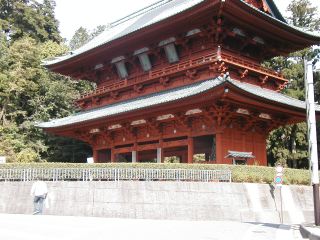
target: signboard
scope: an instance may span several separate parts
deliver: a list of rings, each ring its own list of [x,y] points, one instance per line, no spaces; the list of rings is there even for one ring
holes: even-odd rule
[[[281,165],[277,165],[276,168],[276,172],[279,173],[283,173],[283,167]]]
[[[282,176],[276,176],[274,179],[274,183],[279,186],[282,185],[283,180]]]
[[[6,157],[2,156],[0,156],[0,164],[5,164],[6,162]]]
[[[88,159],[87,157],[87,163],[94,163],[94,161],[93,157],[89,157]]]
[[[283,173],[284,169],[283,166],[279,165],[277,165],[275,169],[276,173],[276,175],[274,179],[274,181],[275,185],[281,187],[283,182]]]

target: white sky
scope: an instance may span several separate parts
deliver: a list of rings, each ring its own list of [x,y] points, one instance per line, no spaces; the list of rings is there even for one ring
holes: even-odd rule
[[[91,0],[87,1],[83,0],[56,0],[56,18],[59,20],[60,24],[59,28],[62,36],[68,40],[70,40],[76,30],[81,26],[91,30],[97,26],[106,24],[112,22],[133,12],[151,4],[160,0]],[[286,16],[286,8],[291,1],[292,0],[274,0],[281,12]],[[311,0],[314,6],[318,6],[320,12],[320,0]]]

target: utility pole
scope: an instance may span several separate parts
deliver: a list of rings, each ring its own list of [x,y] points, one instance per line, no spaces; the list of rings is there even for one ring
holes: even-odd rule
[[[318,162],[317,140],[316,127],[315,107],[314,96],[313,73],[312,61],[308,61],[304,58],[305,80],[306,102],[307,122],[308,128],[309,158],[309,162],[311,169],[311,178],[313,189],[314,209],[315,225],[318,226],[320,225],[320,210],[319,189],[319,185]]]

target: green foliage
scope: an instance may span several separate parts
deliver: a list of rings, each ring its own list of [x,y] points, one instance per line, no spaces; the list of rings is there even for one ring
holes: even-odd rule
[[[34,0],[0,0],[0,33],[4,34],[9,41],[15,41],[24,37],[30,37],[38,41],[43,42],[48,40],[52,40],[56,42],[60,42],[62,40],[59,34],[58,27],[58,22],[54,16],[54,12],[55,2],[52,0],[44,0],[42,4]]]
[[[315,31],[320,30],[320,19],[317,13],[317,8],[312,6],[311,2],[308,0],[293,0],[289,5],[287,9],[288,11],[292,13],[293,14],[289,18],[290,23],[295,26],[304,28],[310,31]]]
[[[307,131],[306,123],[300,123],[282,127],[271,132],[268,139],[267,146],[267,150],[269,163],[273,164],[276,162],[295,168],[308,168],[308,154]],[[310,48],[291,54],[287,57],[277,57],[263,64],[266,66],[282,72],[286,78],[290,80],[288,86],[283,92],[288,95],[303,101],[305,100],[304,77],[304,66],[303,59],[304,57],[313,58],[318,52]],[[292,14],[289,18],[290,23],[296,26],[312,31],[320,29],[320,19],[316,18],[317,14],[317,8],[311,7],[311,3],[307,0],[293,0],[288,8],[288,12]],[[316,99],[318,99],[320,90],[319,84],[316,83],[315,91]]]
[[[31,38],[27,37],[14,42],[5,50],[9,53],[0,66],[3,74],[0,80],[0,92],[1,96],[0,103],[0,124],[5,130],[0,132],[0,141],[3,143],[0,147],[0,153],[7,155],[10,162],[19,161],[41,161],[41,159],[52,160],[52,155],[60,151],[67,141],[49,136],[34,126],[35,122],[64,117],[69,115],[75,111],[73,102],[80,94],[88,88],[87,84],[75,82],[66,77],[45,70],[41,65],[41,60],[45,57],[53,57],[54,55],[63,53],[67,48],[52,41],[44,43],[38,43]],[[71,158],[67,155],[64,159],[61,154],[56,156],[66,160]]]
[[[71,50],[73,50],[77,49],[88,42],[90,40],[90,36],[89,33],[86,28],[80,27],[75,33],[71,39],[69,45]]]
[[[54,16],[54,0],[44,0],[42,4],[32,1],[25,1],[0,0],[0,46],[0,151],[0,155],[7,156],[9,162],[40,162],[46,160],[50,161],[57,158],[67,161],[71,159],[72,149],[77,149],[81,146],[87,153],[81,155],[73,154],[75,159],[84,159],[88,156],[88,147],[82,143],[47,135],[42,130],[35,127],[35,123],[55,118],[65,117],[75,112],[73,102],[82,93],[90,89],[91,85],[82,81],[78,82],[73,81],[69,78],[50,72],[41,66],[42,60],[64,54],[68,51],[68,47],[58,43],[61,39],[58,30],[58,23]]]

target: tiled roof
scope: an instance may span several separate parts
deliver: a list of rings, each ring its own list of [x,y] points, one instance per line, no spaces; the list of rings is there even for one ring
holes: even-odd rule
[[[245,91],[253,94],[259,97],[279,103],[283,104],[302,109],[306,109],[305,108],[306,105],[304,101],[301,101],[295,98],[270,90],[251,84],[250,84],[229,79],[228,81],[232,83],[232,84]],[[316,111],[320,111],[320,107],[318,104],[316,107]]]
[[[102,33],[92,40],[80,48],[73,51],[66,55],[47,60],[43,62],[43,65],[49,66],[75,57],[83,53],[103,45],[137,31],[151,25],[161,21],[178,14],[191,8],[207,0],[162,0],[152,5],[134,13],[111,24],[111,27],[107,29]],[[279,22],[284,25],[291,27],[287,24],[274,3],[273,0],[267,0],[267,3],[270,8],[272,12],[273,16],[272,16],[258,9],[247,3],[243,0],[238,0],[251,7],[255,10]],[[301,32],[305,32],[297,28],[295,29]]]
[[[296,99],[255,85],[241,82],[227,78],[219,77],[215,79],[212,79],[173,89],[160,92],[121,102],[90,110],[81,112],[71,116],[38,124],[37,126],[43,128],[53,128],[76,124],[109,117],[127,112],[129,112],[147,108],[155,107],[155,106],[171,102],[183,100],[188,97],[194,96],[213,89],[219,85],[227,82],[240,89],[246,92],[270,101],[276,103],[300,109],[305,109],[305,102]],[[318,104],[315,109],[320,112],[320,107]]]
[[[309,31],[293,25],[288,24],[279,11],[275,4],[272,0],[267,0],[267,3],[273,13],[274,16],[272,16],[254,7],[250,4],[244,1],[245,0],[240,0],[240,1],[257,11],[266,16],[272,20],[274,20],[278,22],[284,26],[294,29],[299,32],[310,36],[313,37],[320,37],[320,33],[318,31],[312,32]]]
[[[274,17],[281,21],[286,23],[286,22],[285,18],[284,18],[279,10],[273,0],[266,0],[266,2],[270,9]]]
[[[131,111],[147,108],[166,103],[184,99],[185,98],[196,95],[209,90],[224,82],[223,78],[219,77],[218,78],[197,83],[173,89],[157,93],[152,94],[145,96],[109,105],[99,108],[86,111],[64,118],[53,120],[49,122],[45,122],[38,125],[38,127],[45,128],[50,128],[57,127],[74,124],[97,119],[111,116]]]
[[[111,24],[111,27],[107,29],[102,33],[92,40],[83,46],[76,50],[72,51],[72,53],[68,55],[63,56],[50,60],[44,62],[44,65],[48,66],[74,57],[83,53],[90,50],[122,37],[146,27],[161,21],[189,9],[206,0],[164,0],[143,9],[139,11],[117,21]]]
[[[227,158],[254,158],[256,157],[252,155],[252,152],[244,152],[232,151],[228,151],[228,155],[224,157]]]

